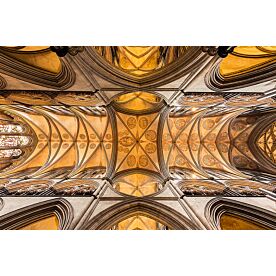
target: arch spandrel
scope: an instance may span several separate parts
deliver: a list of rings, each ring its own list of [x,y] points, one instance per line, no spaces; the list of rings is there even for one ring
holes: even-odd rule
[[[30,226],[30,227],[39,228],[42,230],[41,227],[45,227],[52,228],[52,230],[64,230],[69,228],[71,224],[74,217],[74,213],[72,205],[64,198],[54,198],[52,199],[44,200],[40,202],[26,206],[8,213],[0,217],[0,230],[15,230]]]
[[[0,51],[4,53],[6,55],[16,59],[28,65],[48,71],[54,74],[58,74],[61,70],[61,62],[59,58],[51,51],[50,50],[48,46],[29,46],[23,47],[0,47]]]

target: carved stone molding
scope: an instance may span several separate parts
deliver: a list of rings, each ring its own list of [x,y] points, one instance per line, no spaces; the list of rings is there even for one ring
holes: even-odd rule
[[[55,52],[59,57],[63,57],[68,53],[73,56],[77,55],[78,53],[83,51],[84,49],[84,47],[82,46],[50,46],[51,51]]]

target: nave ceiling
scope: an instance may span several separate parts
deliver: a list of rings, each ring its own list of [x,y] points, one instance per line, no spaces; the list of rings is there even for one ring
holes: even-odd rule
[[[275,115],[274,76],[276,53],[275,47],[237,47],[224,58],[198,47],[124,46],[112,47],[73,47],[67,55],[60,57],[48,47],[0,47],[0,142],[1,176],[0,195],[92,195],[102,181],[108,181],[119,194],[141,197],[159,193],[168,181],[173,181],[186,196],[226,194],[232,196],[246,195],[261,196],[260,187],[270,191],[275,191],[275,179],[267,177],[275,174]],[[253,179],[257,175],[263,175],[263,181]]]

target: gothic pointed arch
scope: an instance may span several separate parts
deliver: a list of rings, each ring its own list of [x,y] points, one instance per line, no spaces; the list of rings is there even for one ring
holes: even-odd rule
[[[69,202],[63,198],[56,198],[52,199],[33,204],[16,210],[7,214],[0,216],[0,230],[8,230],[19,229],[36,222],[50,217],[56,216],[58,220],[59,228],[61,230],[68,229],[73,219],[73,208]]]
[[[272,174],[276,174],[276,117],[275,113],[270,115],[265,116],[261,123],[256,126],[249,138],[249,147],[262,171]]]
[[[269,211],[259,207],[246,203],[226,198],[217,197],[208,202],[205,208],[205,216],[208,222],[209,222],[213,229],[228,229],[231,227],[239,229],[276,229],[276,216],[275,212]]]
[[[203,64],[208,59],[208,55],[202,52],[200,47],[187,47],[183,46],[179,47],[163,47],[159,46],[149,47],[151,46],[139,47],[134,46],[132,47],[125,46],[121,47],[105,46],[98,46],[96,47],[84,47],[84,51],[76,56],[76,59],[85,66],[104,79],[119,86],[127,88],[134,88],[141,89],[157,87],[173,81],[189,73],[197,67]]]
[[[108,208],[101,212],[83,226],[82,229],[86,229],[103,230],[110,229],[117,223],[123,220],[131,217],[135,215],[139,215],[146,216],[152,219],[157,221],[162,224],[167,226],[171,229],[178,230],[199,229],[194,223],[172,208],[158,202],[143,198],[133,199],[126,200]]]

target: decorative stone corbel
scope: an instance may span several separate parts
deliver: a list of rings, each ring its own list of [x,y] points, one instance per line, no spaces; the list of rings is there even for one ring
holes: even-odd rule
[[[223,58],[227,57],[230,52],[231,54],[236,46],[203,46],[201,47],[202,51],[207,53],[211,56],[215,56],[217,53],[219,57]]]
[[[76,55],[84,50],[84,47],[82,46],[50,46],[51,51],[55,52],[59,57],[63,57],[69,53],[71,56],[75,56]]]

